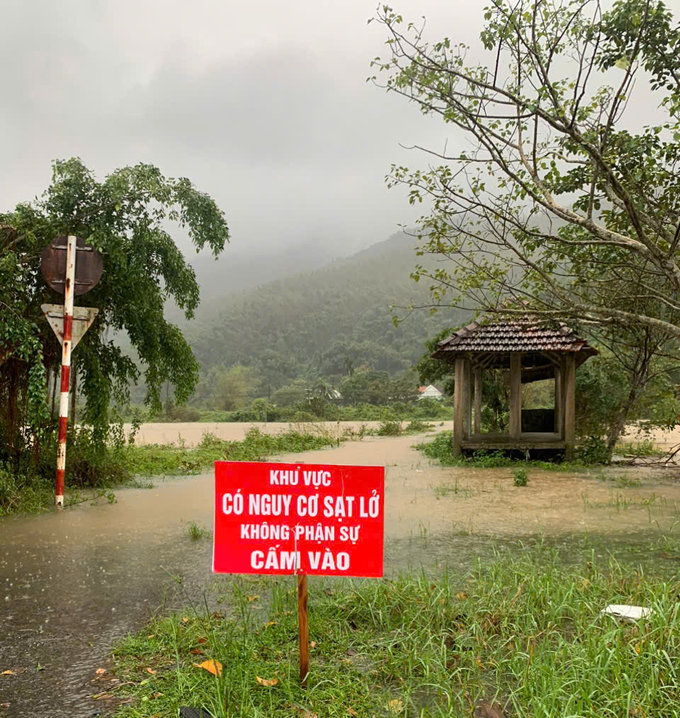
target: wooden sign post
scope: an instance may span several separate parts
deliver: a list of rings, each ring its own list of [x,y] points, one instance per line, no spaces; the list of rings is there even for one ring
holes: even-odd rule
[[[213,572],[218,573],[280,575],[297,575],[300,682],[304,687],[310,671],[307,584],[307,575],[378,577],[383,575],[384,485],[384,467],[376,467],[217,461],[215,465],[215,516],[213,552]]]
[[[297,579],[298,609],[299,656],[300,678],[300,683],[305,688],[309,671],[309,647],[308,614],[307,581],[307,575],[298,575]]]

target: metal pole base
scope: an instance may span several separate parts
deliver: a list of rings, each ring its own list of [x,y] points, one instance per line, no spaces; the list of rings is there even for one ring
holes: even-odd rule
[[[56,495],[55,498],[55,506],[59,508],[63,508],[64,506],[64,496],[62,495]]]

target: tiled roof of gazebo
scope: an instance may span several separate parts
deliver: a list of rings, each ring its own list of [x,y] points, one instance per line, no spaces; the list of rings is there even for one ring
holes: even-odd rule
[[[571,352],[578,353],[580,362],[598,353],[587,341],[579,337],[566,325],[526,318],[524,319],[492,322],[485,320],[473,323],[459,330],[448,338],[440,342],[437,349],[432,356],[439,359],[450,359],[453,354],[468,353],[483,353],[506,354],[516,352]]]

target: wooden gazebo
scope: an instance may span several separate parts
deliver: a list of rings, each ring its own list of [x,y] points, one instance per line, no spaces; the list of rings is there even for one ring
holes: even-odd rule
[[[565,325],[545,322],[529,317],[520,320],[492,322],[485,318],[471,324],[440,343],[432,357],[453,364],[455,373],[453,452],[456,456],[467,450],[491,449],[544,450],[565,450],[568,456],[573,452],[575,437],[575,373],[577,368],[597,351]],[[509,384],[509,428],[507,433],[481,433],[482,385],[484,371],[490,369],[506,370]],[[542,427],[532,426],[530,412],[522,412],[521,385],[550,378],[555,380],[554,410],[543,413]]]

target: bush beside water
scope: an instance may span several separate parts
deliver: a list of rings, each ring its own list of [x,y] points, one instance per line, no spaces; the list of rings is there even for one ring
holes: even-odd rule
[[[242,441],[225,441],[206,433],[198,446],[192,449],[171,445],[150,445],[138,446],[126,442],[120,425],[112,425],[104,447],[97,441],[92,429],[86,427],[73,430],[69,433],[68,441],[66,483],[66,503],[74,503],[87,498],[82,492],[86,489],[106,490],[112,487],[135,484],[135,476],[181,475],[198,473],[209,469],[216,460],[256,461],[275,454],[292,453],[337,446],[338,440],[328,432],[320,431],[311,432],[294,430],[273,435],[265,434],[253,427]],[[54,464],[41,466],[31,471],[14,471],[0,463],[0,515],[44,510],[52,506],[54,498]]]
[[[600,438],[587,438],[577,449],[575,462],[569,463],[565,462],[559,463],[544,461],[527,461],[522,452],[515,452],[517,456],[513,457],[510,452],[499,450],[478,450],[471,456],[463,456],[455,457],[452,452],[452,431],[440,432],[430,441],[415,446],[421,453],[445,466],[464,466],[480,468],[497,468],[518,466],[518,464],[550,470],[569,470],[608,463],[606,456],[606,447]]]

